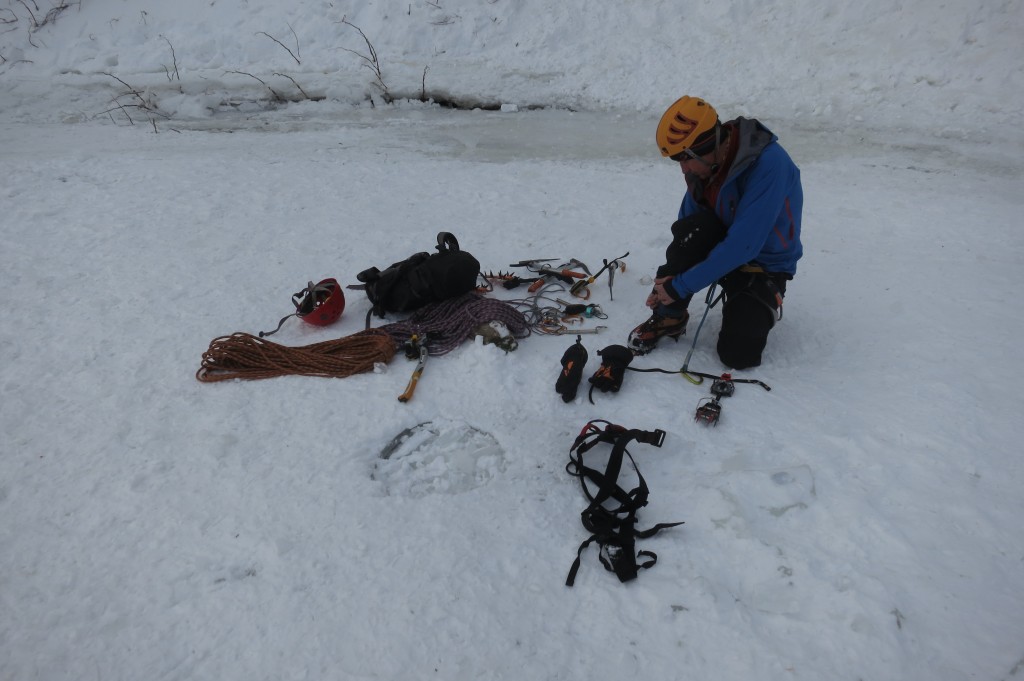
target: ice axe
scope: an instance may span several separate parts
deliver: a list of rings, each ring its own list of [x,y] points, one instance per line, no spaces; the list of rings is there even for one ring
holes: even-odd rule
[[[609,269],[609,288],[610,298],[614,301],[612,288],[614,276],[614,270],[619,267],[625,267],[619,261],[629,256],[629,251],[624,254],[610,261],[604,259],[604,266],[595,274],[574,283],[570,289],[570,293],[578,298],[589,299],[590,292],[588,287],[603,273]]]
[[[398,397],[398,401],[405,403],[411,400],[424,369],[428,354],[428,350],[426,344],[426,334],[421,338],[415,334],[407,343],[405,348],[406,356],[410,359],[416,359],[418,354],[418,361],[416,366],[404,392]]]

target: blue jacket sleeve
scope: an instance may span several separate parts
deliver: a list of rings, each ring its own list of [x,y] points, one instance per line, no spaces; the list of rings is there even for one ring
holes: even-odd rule
[[[673,278],[670,283],[672,288],[681,298],[707,287],[726,274],[756,257],[769,237],[778,217],[783,210],[790,182],[790,172],[778,154],[786,155],[777,145],[770,145],[763,152],[755,164],[735,178],[731,179],[721,190],[715,212],[728,226],[727,237],[713,248],[705,260]],[[739,181],[743,184],[731,224],[722,209],[730,196],[736,196]],[[688,193],[681,207],[680,214],[684,216],[696,211],[696,204]]]

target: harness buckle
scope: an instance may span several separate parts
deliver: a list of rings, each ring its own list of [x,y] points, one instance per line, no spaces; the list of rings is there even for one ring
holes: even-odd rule
[[[660,428],[653,431],[643,431],[636,437],[637,441],[655,446],[659,448],[662,446],[666,436],[666,432]]]

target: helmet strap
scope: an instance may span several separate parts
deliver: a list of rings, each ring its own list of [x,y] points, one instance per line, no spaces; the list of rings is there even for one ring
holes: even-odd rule
[[[721,141],[721,124],[716,121],[715,130],[715,137],[714,158],[718,158]],[[712,174],[717,173],[720,166],[718,162],[714,162],[709,166]]]
[[[721,165],[716,161],[708,162],[701,156],[696,155],[692,150],[688,150],[686,154],[690,159],[698,162],[710,169],[712,174],[716,173],[719,169]],[[717,159],[719,150],[721,145],[721,127],[720,123],[716,123],[715,128],[715,143],[713,151],[713,157]]]

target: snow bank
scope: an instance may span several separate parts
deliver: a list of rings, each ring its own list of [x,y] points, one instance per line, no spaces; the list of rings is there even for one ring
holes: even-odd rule
[[[668,101],[683,93],[700,94],[731,115],[758,115],[818,128],[916,128],[934,134],[961,136],[1015,134],[1024,116],[1024,11],[1020,2],[977,0],[934,3],[871,0],[853,5],[837,1],[798,0],[790,3],[653,1],[648,3],[527,0],[355,1],[181,0],[171,3],[81,0],[35,31],[25,4],[13,4],[2,16],[8,23],[0,41],[1,114],[39,116],[20,105],[26,96],[48,100],[50,115],[74,121],[110,110],[112,98],[127,92],[119,77],[161,112],[178,117],[202,117],[252,99],[324,100],[329,104],[357,104],[384,94],[400,98],[433,97],[466,105],[544,107],[660,113]],[[119,102],[137,104],[131,95]]]

